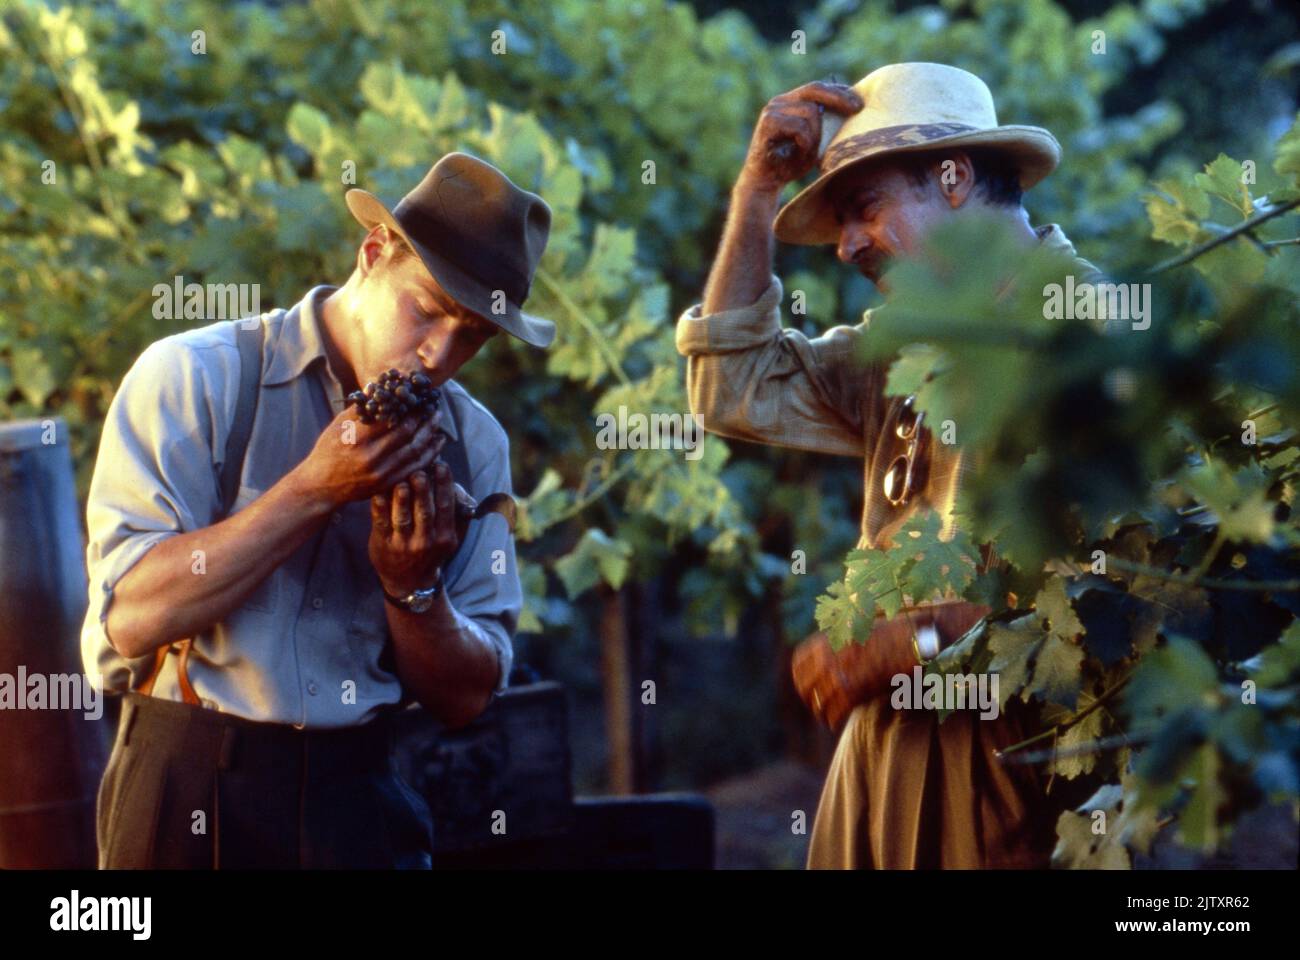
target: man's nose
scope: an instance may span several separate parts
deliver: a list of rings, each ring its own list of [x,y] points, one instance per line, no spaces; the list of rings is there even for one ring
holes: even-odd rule
[[[445,336],[441,336],[427,340],[423,345],[419,353],[421,362],[427,370],[438,370],[447,360],[451,345],[451,337]]]
[[[871,245],[870,237],[863,231],[856,229],[852,226],[846,226],[842,229],[837,248],[837,258],[847,264],[855,264],[867,253]]]

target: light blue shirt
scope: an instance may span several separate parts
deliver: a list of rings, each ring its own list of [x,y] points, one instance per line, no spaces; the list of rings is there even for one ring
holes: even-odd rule
[[[125,376],[108,410],[87,500],[89,604],[80,640],[85,670],[110,693],[137,687],[152,667],[154,656],[124,659],[109,644],[104,625],[115,585],[154,545],[171,536],[201,529],[218,521],[220,468],[235,409],[239,375],[236,321],[223,321],[161,339],[147,347]],[[368,558],[369,500],[346,504],[221,623],[195,637],[187,668],[191,683],[206,707],[253,719],[314,729],[362,724],[382,710],[409,703],[383,649],[391,642],[381,584]],[[318,321],[319,303],[335,288],[319,285],[289,311],[268,314],[259,401],[232,514],[248,506],[307,456],[324,429],[346,404],[341,385],[329,366]],[[505,687],[512,662],[511,640],[523,602],[513,540],[504,517],[494,513],[470,523],[466,539],[444,572],[448,600],[498,656],[501,689]],[[451,439],[464,439],[471,478],[466,490],[478,500],[498,491],[512,493],[507,435],[491,413],[453,380],[442,387],[443,402],[456,410],[441,420]],[[170,656],[154,687],[154,696],[180,701],[175,656]]]

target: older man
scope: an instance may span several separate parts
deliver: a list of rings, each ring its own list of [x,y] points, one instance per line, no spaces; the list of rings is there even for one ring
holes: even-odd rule
[[[1058,226],[1031,227],[1020,195],[1056,167],[1060,146],[1046,129],[998,125],[988,87],[969,72],[940,64],[906,63],[881,67],[853,86],[814,82],[770,100],[761,115],[736,184],[720,249],[709,276],[702,305],[692,307],[678,320],[677,349],[688,357],[688,390],[693,412],[703,415],[705,428],[727,437],[864,459],[864,495],[860,548],[880,548],[916,510],[939,510],[949,535],[963,454],[957,448],[934,444],[908,399],[884,395],[888,363],[861,364],[857,347],[868,325],[838,326],[813,339],[781,325],[782,284],[772,271],[775,239],[804,244],[835,244],[837,257],[888,292],[887,268],[896,257],[917,252],[932,226],[973,211],[1002,218],[1025,245],[1044,244],[1074,253]],[[983,606],[958,602],[927,607],[879,624],[868,642],[834,654],[823,638],[807,642],[795,653],[795,684],[815,714],[835,730],[843,727],[810,839],[808,866],[880,868],[1046,866],[1052,843],[1054,818],[1034,769],[1000,765],[994,751],[1026,737],[1029,719],[1014,701],[995,721],[961,710],[940,726],[933,712],[891,709],[888,679],[931,657],[989,611]],[[820,176],[779,212],[779,196],[785,185],[806,175],[820,159]],[[847,116],[822,153],[824,119],[839,122]]]
[[[549,233],[550,208],[485,162],[457,152],[441,159],[392,211],[365,190],[348,191],[347,205],[367,231],[346,284],[315,287],[297,305],[253,321],[224,321],[161,339],[145,350],[124,379],[107,415],[88,502],[90,604],[81,639],[86,669],[127,700],[99,795],[98,826],[101,867],[428,867],[432,824],[424,802],[397,774],[390,752],[391,717],[414,699],[451,726],[467,723],[506,685],[521,597],[510,526],[502,515],[459,524],[453,501],[461,492],[478,501],[511,490],[507,436],[494,417],[451,378],[500,329],[542,348],[553,340],[554,326],[521,310]],[[389,424],[363,421],[345,398],[389,369],[420,374],[442,390],[438,416]]]

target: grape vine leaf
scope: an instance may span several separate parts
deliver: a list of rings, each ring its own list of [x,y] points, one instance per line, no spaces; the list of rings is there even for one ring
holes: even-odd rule
[[[892,551],[876,550],[854,550],[847,556],[845,576],[842,581],[832,585],[827,594],[817,599],[816,618],[820,628],[827,631],[832,648],[837,649],[854,640],[864,642],[870,632],[877,608],[888,617],[895,616],[902,605],[902,594],[896,574]]]
[[[918,602],[951,592],[962,593],[975,576],[977,550],[967,532],[957,528],[948,540],[941,539],[942,519],[936,511],[927,511],[917,536],[914,530],[912,537],[914,550],[912,563],[905,573],[903,579],[906,593]]]
[[[1186,489],[1212,510],[1218,519],[1221,535],[1229,541],[1262,542],[1267,541],[1274,529],[1274,504],[1266,497],[1273,478],[1257,463],[1253,462],[1235,472],[1219,459],[1184,471],[1181,480]]]
[[[1065,582],[1060,576],[1052,578],[1036,595],[1034,604],[1037,615],[1043,622],[1044,629],[1052,636],[1069,641],[1085,632],[1084,626],[1077,616],[1065,591]]]
[[[1300,114],[1298,114],[1296,121],[1286,133],[1277,141],[1273,168],[1275,172],[1284,177],[1289,177],[1296,186],[1300,187]]]
[[[943,520],[937,511],[926,510],[910,518],[896,534],[892,546],[884,550],[854,550],[846,559],[846,571],[842,583],[832,586],[817,600],[816,617],[819,627],[826,631],[833,648],[838,649],[851,640],[865,642],[877,612],[888,619],[896,616],[905,604],[929,601],[939,595],[958,594],[973,580],[977,551],[966,533],[957,529],[947,542],[942,537]]]
[[[1065,811],[1057,821],[1058,842],[1052,854],[1052,866],[1059,868],[1088,869],[1102,868],[1130,869],[1132,852],[1148,853],[1153,839],[1160,828],[1158,811],[1130,803],[1129,799],[1137,785],[1136,777],[1131,773],[1122,775],[1120,784],[1105,784],[1073,811]],[[1096,816],[1099,811],[1105,818]]]
[[[1218,750],[1213,743],[1204,743],[1196,752],[1183,773],[1194,780],[1190,798],[1178,816],[1178,830],[1183,844],[1208,854],[1215,852],[1219,845],[1220,832],[1218,811],[1228,798],[1219,778],[1221,762]]]
[[[828,641],[834,650],[839,650],[853,642],[855,637],[868,636],[871,630],[873,617],[861,609],[843,581],[837,581],[830,584],[825,594],[817,598],[815,617],[820,629],[826,632]]]
[[[1154,186],[1172,199],[1156,194],[1149,195],[1146,199],[1147,212],[1153,226],[1152,238],[1180,246],[1190,245],[1202,239],[1204,231],[1199,222],[1209,215],[1209,197],[1197,186],[1172,179],[1155,181]]]
[[[1232,159],[1221,152],[1216,159],[1205,166],[1205,171],[1194,176],[1194,183],[1213,196],[1218,197],[1227,203],[1246,220],[1255,212],[1249,187],[1244,183],[1243,168],[1241,163]]]
[[[1045,638],[1035,659],[1033,677],[1025,688],[1025,695],[1036,695],[1049,702],[1076,709],[1082,679],[1081,670],[1084,657],[1083,649],[1052,633]]]
[[[1088,714],[1068,728],[1057,740],[1058,755],[1053,760],[1053,772],[1070,779],[1092,772],[1096,765],[1098,758],[1097,752],[1070,752],[1085,748],[1101,737],[1105,719],[1103,710],[1097,709]]]
[[[622,584],[628,572],[629,560],[632,550],[629,544],[610,537],[598,528],[589,528],[584,533],[577,546],[568,554],[555,561],[555,568],[570,598],[574,597],[597,585],[602,579],[617,590]]]
[[[1274,644],[1264,650],[1260,655],[1260,667],[1254,678],[1259,686],[1266,687],[1276,687],[1289,683],[1300,671],[1300,620],[1295,620],[1291,625]]]
[[[1024,616],[1005,624],[998,623],[990,624],[988,632],[988,647],[991,657],[988,670],[999,675],[999,696],[1000,706],[1023,689],[1030,676],[1033,659],[1043,639],[1043,634],[1034,616]]]
[[[1104,833],[1094,833],[1094,823],[1100,823],[1091,816],[1064,810],[1059,816],[1056,827],[1058,842],[1052,854],[1052,865],[1058,868],[1095,870],[1099,869],[1118,870],[1130,869],[1130,855],[1123,845],[1113,841]]]

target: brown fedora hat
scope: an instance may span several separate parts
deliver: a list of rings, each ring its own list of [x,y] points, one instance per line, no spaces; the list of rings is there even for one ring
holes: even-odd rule
[[[350,212],[368,230],[381,222],[408,242],[437,282],[458,302],[526,342],[537,347],[548,347],[556,335],[554,322],[526,314],[522,309],[549,236],[551,210],[542,198],[513,184],[500,170],[482,160],[456,151],[441,158],[414,189],[401,199],[391,211],[373,194],[355,187],[344,195]]]

